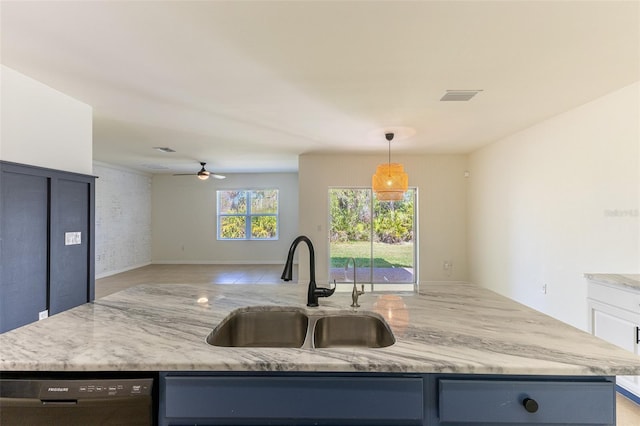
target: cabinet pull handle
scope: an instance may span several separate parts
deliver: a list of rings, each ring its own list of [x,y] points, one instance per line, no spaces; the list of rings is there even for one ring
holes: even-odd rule
[[[523,402],[522,403],[526,411],[530,413],[535,413],[538,411],[539,407],[538,403],[533,399],[531,398],[524,398]]]
[[[636,326],[636,344],[640,343],[640,327]]]

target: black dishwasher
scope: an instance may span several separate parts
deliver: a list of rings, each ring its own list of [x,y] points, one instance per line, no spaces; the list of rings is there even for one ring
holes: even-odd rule
[[[93,379],[21,378],[0,378],[0,426],[24,425],[36,426],[43,425],[51,426],[96,425],[148,426],[154,424],[153,378],[97,378]]]

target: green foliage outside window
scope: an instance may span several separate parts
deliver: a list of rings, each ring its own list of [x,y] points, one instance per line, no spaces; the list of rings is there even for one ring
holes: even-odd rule
[[[330,238],[331,242],[338,242],[371,241],[371,226],[373,226],[373,241],[391,244],[396,243],[409,242],[413,240],[414,198],[412,190],[407,191],[404,200],[393,202],[380,202],[374,198],[373,203],[373,216],[371,212],[371,198],[372,194],[370,190],[337,189],[330,191],[330,207],[331,223]]]
[[[236,190],[232,191],[218,191],[218,214],[245,214],[247,209],[246,197],[247,197],[246,191],[239,191]]]
[[[365,190],[341,189],[335,189],[330,192],[330,207],[331,223],[330,238],[332,242],[361,241],[367,241],[370,239],[371,205],[370,192]]]
[[[255,190],[251,192],[251,212],[254,214],[278,214],[278,190]]]
[[[222,238],[229,239],[246,239],[246,217],[242,216],[228,216],[226,217],[221,217],[219,221],[220,226],[220,230],[219,232]]]
[[[374,199],[374,220],[373,224],[374,230],[374,241],[392,244],[413,241],[414,205],[412,194],[409,199],[405,194],[405,199],[397,202],[380,202]]]
[[[274,239],[277,235],[277,220],[275,216],[253,216],[251,222],[251,232],[252,238],[257,239]]]

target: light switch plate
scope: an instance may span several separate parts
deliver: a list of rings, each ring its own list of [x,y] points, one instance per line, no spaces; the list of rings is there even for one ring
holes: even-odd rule
[[[81,244],[81,232],[65,232],[65,245],[77,245]]]

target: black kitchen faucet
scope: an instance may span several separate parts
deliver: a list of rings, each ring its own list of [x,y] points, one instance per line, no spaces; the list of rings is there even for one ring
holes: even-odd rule
[[[307,306],[312,307],[318,307],[318,297],[329,297],[335,292],[335,288],[327,288],[317,287],[315,280],[315,255],[313,245],[311,241],[308,237],[301,235],[296,238],[292,243],[290,247],[284,269],[281,278],[285,281],[292,281],[293,256],[298,245],[302,240],[306,243],[309,249],[310,261],[310,279],[307,296]]]

